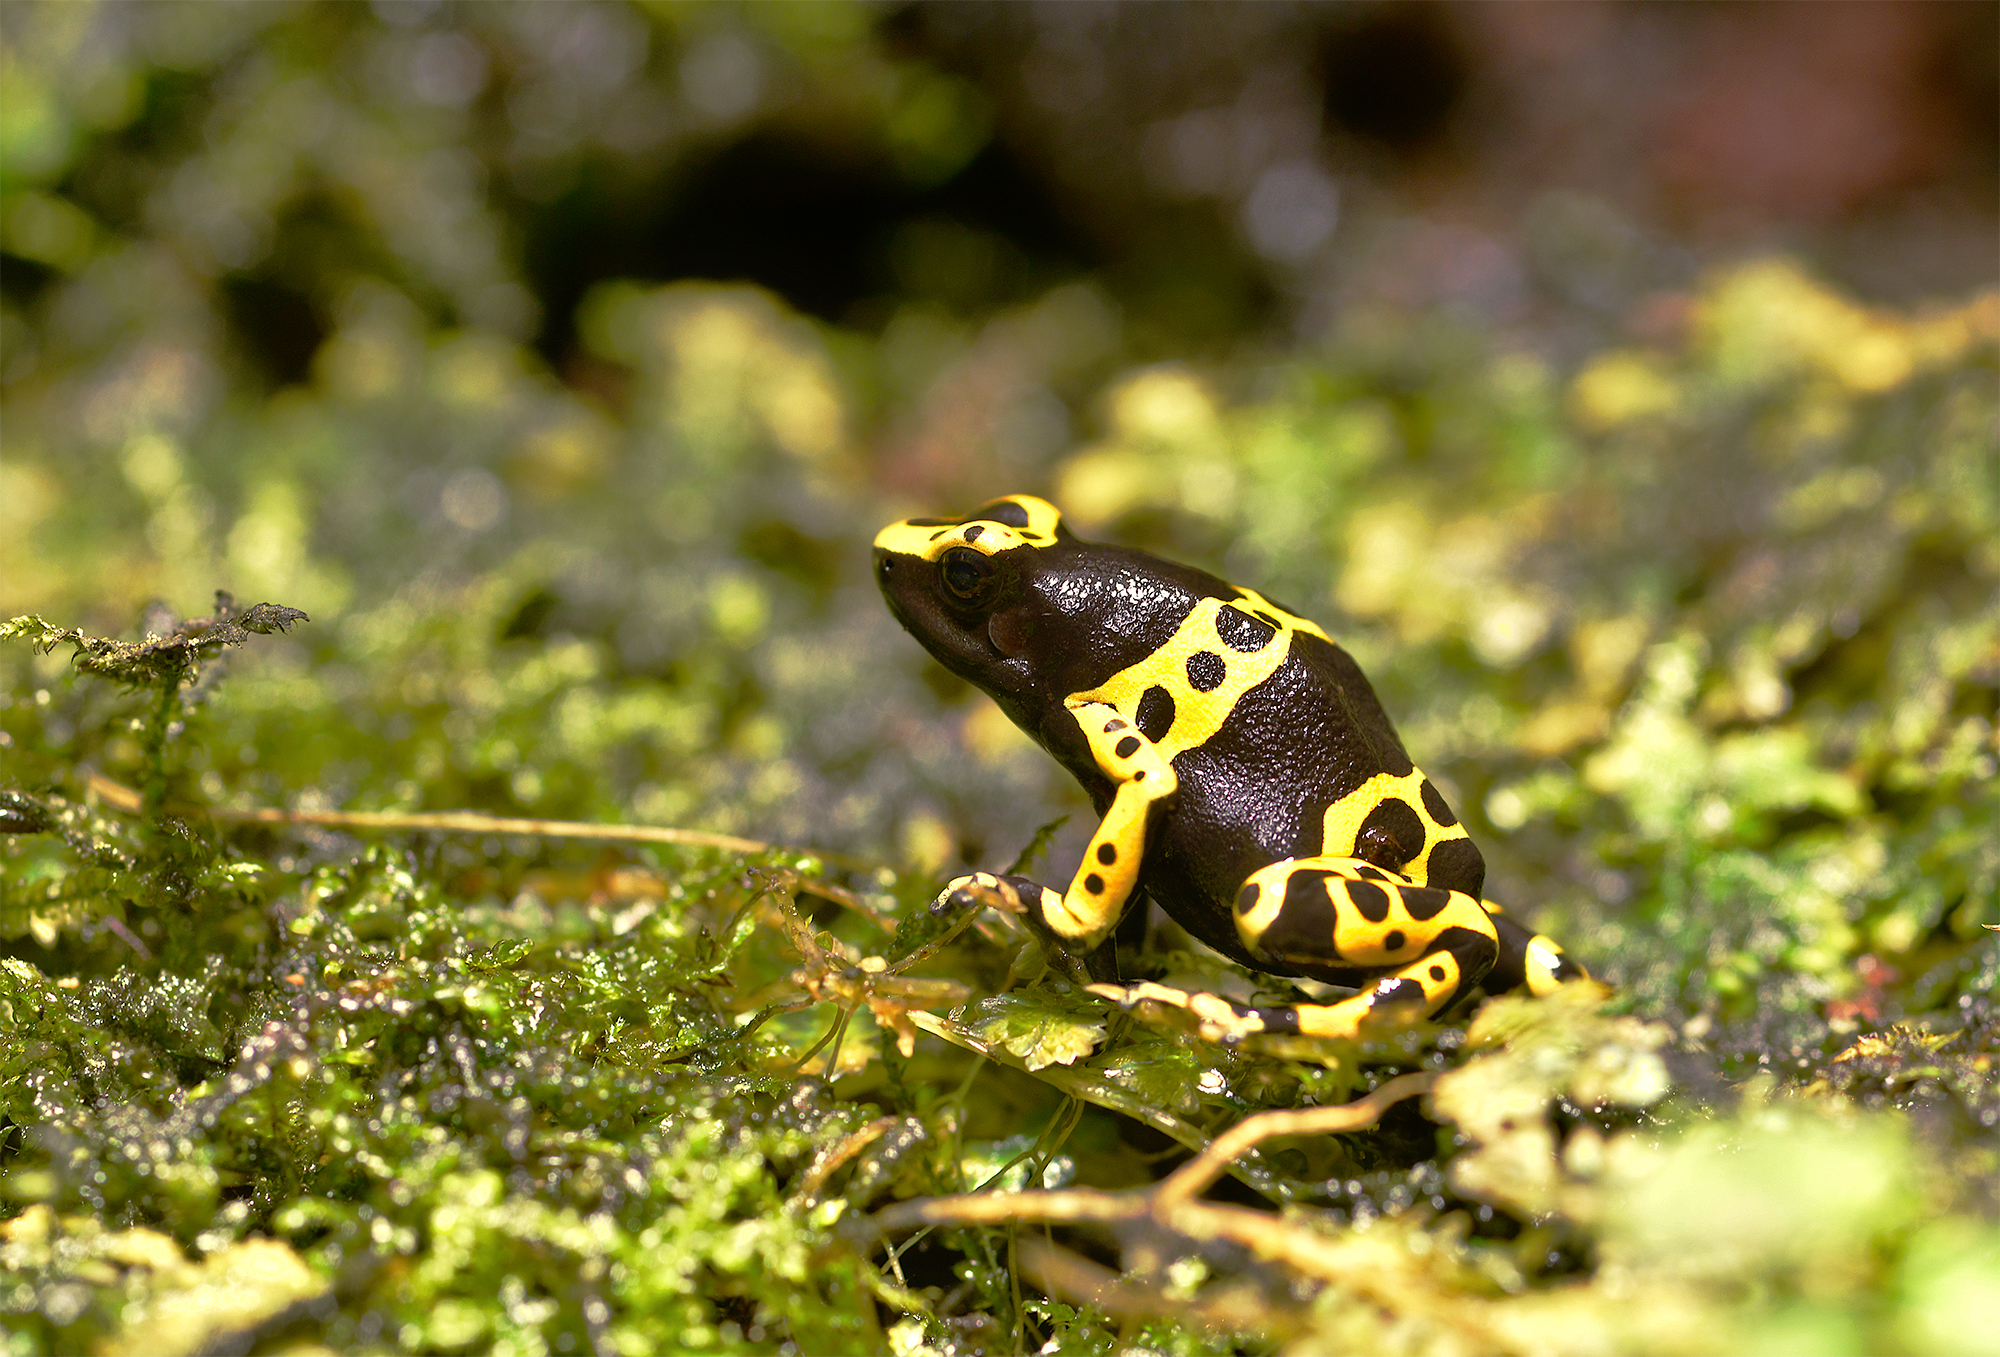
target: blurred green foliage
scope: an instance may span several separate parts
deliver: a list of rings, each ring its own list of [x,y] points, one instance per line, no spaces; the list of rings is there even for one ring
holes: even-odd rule
[[[1090,278],[1054,279],[1007,303],[909,294],[877,329],[832,326],[740,284],[607,282],[575,310],[575,351],[547,352],[518,232],[523,201],[639,155],[689,162],[749,114],[712,72],[744,69],[917,184],[949,174],[988,134],[977,95],[880,41],[866,11],[835,7],[40,6],[7,14],[0,232],[13,276],[1,306],[0,612],[18,613],[0,663],[0,1301],[8,1350],[697,1351],[1992,1352],[1999,1329],[2000,955],[2000,457],[1993,293],[1908,314],[1867,309],[1780,261],[1725,270],[1560,358],[1452,315],[1349,314],[1314,344],[1194,366],[1141,364],[1117,304]],[[1208,565],[1328,622],[1358,658],[1489,856],[1492,894],[1582,957],[1616,994],[1490,1003],[1472,1022],[1354,1047],[1205,1045],[1069,993],[1003,919],[935,920],[928,898],[961,863],[1003,868],[1053,816],[1052,873],[1087,834],[1080,796],[986,702],[926,663],[878,605],[863,549],[879,523],[1019,489],[1049,492],[1083,529]],[[1148,1304],[1066,1290],[1009,1229],[962,1227],[878,1242],[865,1216],[892,1201],[1006,1185],[1130,1188],[1256,1109],[1339,1101],[1412,1067],[1442,1074],[1423,1115],[1246,1155],[1230,1189],[1321,1241],[1331,1272],[1171,1239],[1059,1230],[1072,1254],[1129,1270]],[[243,823],[257,807],[489,814],[703,828],[785,845],[762,852]],[[313,618],[224,656],[173,611],[219,586]],[[246,304],[304,297],[325,330],[294,366],[244,348]],[[1162,925],[1144,963],[1170,981],[1274,1001],[1288,992],[1186,947]],[[951,275],[978,251],[942,229],[911,246],[914,276]],[[166,669],[88,672],[52,640],[95,654],[173,656]]]

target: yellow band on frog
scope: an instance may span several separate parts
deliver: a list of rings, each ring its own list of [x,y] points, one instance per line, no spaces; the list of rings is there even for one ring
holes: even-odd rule
[[[1048,547],[1056,541],[1061,512],[1048,501],[1029,495],[1012,495],[982,507],[982,513],[1004,503],[1015,506],[1026,514],[1027,526],[1020,529],[991,518],[973,517],[958,523],[926,519],[907,520],[885,527],[874,539],[875,548],[934,562],[952,547],[965,546],[989,555],[1019,547]]]

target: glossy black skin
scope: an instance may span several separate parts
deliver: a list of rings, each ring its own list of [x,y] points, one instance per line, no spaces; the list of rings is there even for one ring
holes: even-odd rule
[[[1140,883],[1183,928],[1216,950],[1254,969],[1355,985],[1367,974],[1339,967],[1285,966],[1246,950],[1233,921],[1231,905],[1248,874],[1283,859],[1356,851],[1347,845],[1323,846],[1323,811],[1378,773],[1407,774],[1413,766],[1370,684],[1346,651],[1309,633],[1295,633],[1291,653],[1275,675],[1244,695],[1213,738],[1173,759],[1180,785],[1176,800],[1151,830]],[[1128,548],[1084,541],[1061,530],[1052,546],[1016,548],[990,557],[1000,581],[990,605],[967,609],[941,588],[937,564],[876,549],[875,572],[891,612],[939,662],[984,691],[1079,781],[1102,816],[1116,789],[1096,765],[1064,697],[1089,690],[1159,649],[1200,598],[1240,599],[1239,590],[1212,575]],[[1468,841],[1463,857],[1427,883],[1480,897],[1485,865]],[[1404,866],[1393,846],[1364,844],[1356,854],[1394,871]]]

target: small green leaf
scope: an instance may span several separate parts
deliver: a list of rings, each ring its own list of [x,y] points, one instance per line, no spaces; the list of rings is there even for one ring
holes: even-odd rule
[[[1038,828],[1013,862],[1006,870],[1005,875],[1021,875],[1030,873],[1038,860],[1045,856],[1056,834],[1069,822],[1070,816],[1062,815],[1044,824]]]
[[[1105,1063],[1101,1069],[1105,1078],[1152,1105],[1187,1114],[1199,1107],[1198,1084],[1209,1065],[1199,1057],[1203,1047],[1180,1039],[1141,1041],[1120,1048],[1116,1058]]]
[[[1091,1053],[1106,1034],[1103,1022],[1092,1017],[1095,1011],[1048,993],[1001,995],[981,1001],[977,1008],[984,1018],[971,1025],[978,1035],[1021,1058],[1030,1072],[1055,1064],[1070,1065]]]

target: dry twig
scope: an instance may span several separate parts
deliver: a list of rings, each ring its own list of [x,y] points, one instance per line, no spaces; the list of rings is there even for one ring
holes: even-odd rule
[[[398,812],[322,811],[265,807],[235,808],[206,805],[198,812],[223,821],[277,825],[306,825],[353,830],[515,835],[608,842],[659,843],[713,848],[746,854],[780,850],[782,845],[713,832],[671,827],[498,817],[475,812]],[[862,914],[884,930],[893,932],[897,923],[842,886],[816,880],[800,880],[799,888]],[[96,772],[88,779],[88,789],[106,803],[123,811],[136,812],[143,808],[140,793]],[[818,850],[798,849],[798,853],[848,866],[857,865],[850,859]]]
[[[1266,1213],[1196,1201],[1196,1196],[1225,1172],[1232,1161],[1262,1141],[1274,1137],[1353,1131],[1373,1124],[1392,1104],[1427,1091],[1435,1076],[1420,1072],[1395,1078],[1365,1097],[1337,1107],[1270,1111],[1252,1115],[1212,1142],[1173,1174],[1146,1189],[1112,1193],[1088,1188],[973,1194],[917,1199],[896,1204],[873,1216],[874,1227],[883,1235],[926,1224],[968,1224],[1116,1222],[1150,1219],[1164,1228],[1194,1239],[1232,1238],[1266,1255],[1259,1233],[1294,1228]]]
[[[921,1226],[1052,1224],[1146,1225],[1197,1244],[1228,1243],[1307,1278],[1346,1285],[1393,1309],[1426,1302],[1425,1287],[1403,1274],[1407,1268],[1382,1266],[1377,1241],[1321,1233],[1305,1221],[1197,1199],[1241,1155],[1270,1137],[1350,1132],[1374,1124],[1393,1104],[1429,1090],[1435,1076],[1416,1072],[1393,1079],[1365,1097],[1338,1107],[1270,1111],[1253,1115],[1207,1145],[1193,1159],[1150,1188],[1120,1192],[1078,1189],[965,1194],[900,1202],[877,1213],[869,1222],[878,1237]],[[1118,1315],[1181,1314],[1196,1322],[1226,1329],[1243,1328],[1242,1298],[1229,1294],[1178,1304],[1114,1278],[1106,1269],[1051,1244],[1030,1246],[1023,1240],[1024,1262],[1051,1290],[1086,1299]],[[1268,1328],[1282,1317],[1272,1313],[1258,1327]]]

